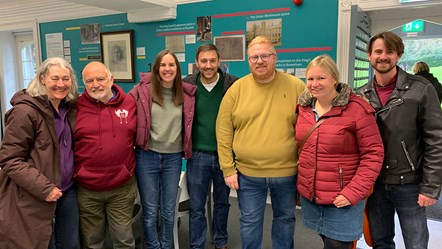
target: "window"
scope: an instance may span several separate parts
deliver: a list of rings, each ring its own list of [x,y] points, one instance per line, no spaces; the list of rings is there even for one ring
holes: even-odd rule
[[[19,72],[22,72],[19,75],[19,88],[27,88],[30,82],[33,78],[36,72],[35,53],[35,48],[32,34],[16,34],[15,37],[18,51],[18,55],[19,61],[18,60],[19,68]]]

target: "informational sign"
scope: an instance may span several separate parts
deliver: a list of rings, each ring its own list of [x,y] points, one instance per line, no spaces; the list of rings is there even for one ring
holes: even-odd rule
[[[402,31],[406,33],[411,32],[422,32],[424,28],[424,21],[422,20],[418,20],[411,22],[407,23],[402,26]]]
[[[46,41],[47,57],[47,58],[54,57],[58,57],[63,58],[64,54],[63,55],[64,50],[63,45],[63,36],[61,32],[57,33],[53,33],[45,34]]]

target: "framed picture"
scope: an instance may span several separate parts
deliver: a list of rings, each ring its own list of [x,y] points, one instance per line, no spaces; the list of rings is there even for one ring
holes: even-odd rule
[[[243,35],[236,35],[234,36],[225,36],[215,37],[214,39],[214,43],[218,49],[220,54],[220,60],[223,61],[244,61],[245,59],[245,36]]]
[[[104,32],[100,33],[101,53],[101,60],[109,69],[112,72],[115,82],[134,82],[135,80],[134,60],[133,39],[133,30],[126,30],[128,31]]]
[[[197,37],[198,41],[211,41],[212,39],[212,17],[210,16],[200,16],[202,17],[197,17]]]
[[[81,43],[82,45],[91,44],[98,44],[100,43],[100,39],[99,24],[97,23],[93,23],[95,24],[88,24],[80,25],[81,39]]]
[[[246,35],[247,33],[246,42],[246,47],[256,36],[265,36],[269,38],[274,46],[282,46],[282,18],[276,19],[269,19],[265,20],[253,21],[246,22]]]

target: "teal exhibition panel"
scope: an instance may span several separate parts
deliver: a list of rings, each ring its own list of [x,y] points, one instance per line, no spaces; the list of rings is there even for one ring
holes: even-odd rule
[[[127,14],[119,14],[45,23],[40,23],[41,49],[43,60],[51,56],[63,56],[70,61],[76,71],[80,83],[81,81],[81,71],[88,62],[96,60],[101,61],[102,57],[105,62],[111,58],[113,45],[121,43],[128,60],[133,59],[134,69],[129,68],[123,73],[113,72],[118,83],[127,93],[139,79],[138,73],[150,71],[157,52],[167,48],[174,51],[179,59],[183,76],[193,72],[196,48],[203,43],[214,43],[220,48],[223,69],[234,75],[241,77],[249,73],[247,54],[247,45],[250,40],[259,35],[265,35],[271,39],[277,50],[277,68],[304,79],[305,68],[310,60],[320,54],[327,54],[336,60],[338,11],[338,0],[324,0],[306,1],[298,7],[291,0],[274,0],[270,1],[258,0],[214,0],[205,2],[177,5],[177,18],[173,20],[141,23],[128,23]],[[117,33],[113,36],[111,32],[127,31],[132,30],[133,36],[132,42],[124,33]],[[128,71],[134,72],[135,78],[128,77]],[[104,42],[100,42],[100,33]],[[83,83],[79,84],[82,92]],[[131,41],[134,47],[128,46]]]

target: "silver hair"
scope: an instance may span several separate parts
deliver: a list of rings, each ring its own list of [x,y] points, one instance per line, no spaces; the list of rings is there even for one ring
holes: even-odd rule
[[[56,57],[53,57],[46,59],[38,69],[33,79],[30,83],[26,91],[30,96],[35,97],[44,95],[48,95],[47,90],[42,81],[42,78],[48,75],[50,67],[54,66],[58,66],[69,70],[72,83],[68,93],[65,98],[65,101],[68,102],[74,101],[77,95],[78,87],[77,80],[73,69],[71,65],[67,61],[62,58]]]

